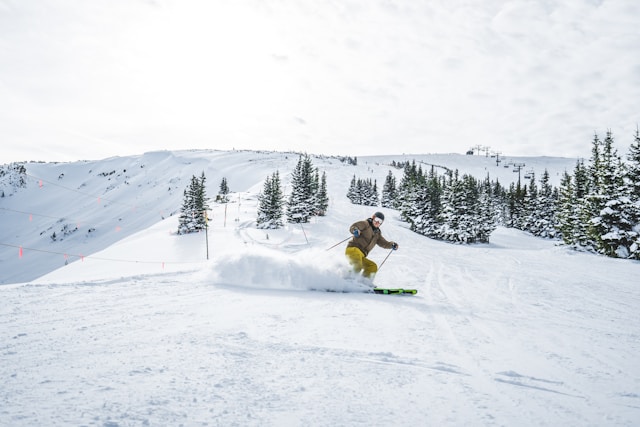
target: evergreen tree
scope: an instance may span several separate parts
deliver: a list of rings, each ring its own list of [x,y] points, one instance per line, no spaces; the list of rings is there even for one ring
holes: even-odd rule
[[[520,180],[516,183],[511,183],[507,196],[507,211],[506,226],[512,228],[523,229],[525,215],[526,215],[525,201],[526,197],[526,188],[521,187]]]
[[[473,177],[465,174],[460,178],[457,170],[448,172],[442,177],[438,176],[433,166],[425,176],[421,167],[417,167],[415,162],[404,164],[404,174],[398,190],[398,198],[401,202],[400,206],[402,219],[408,222],[412,231],[434,238],[460,243],[488,242],[490,234],[494,231],[497,225],[497,210],[495,202],[505,195],[499,184],[496,185],[497,200],[492,192],[493,186],[488,176],[485,181],[481,183]]]
[[[627,157],[628,162],[627,173],[627,177],[629,189],[629,194],[633,201],[640,201],[640,130],[637,129],[634,137],[634,141],[631,145]]]
[[[629,248],[629,258],[636,259],[640,259],[640,130],[637,129],[634,136],[634,140],[629,149],[627,160],[626,180],[628,188],[627,193],[629,197],[628,207],[630,222],[634,225],[632,229],[636,234]]]
[[[189,187],[183,191],[183,203],[180,210],[178,232],[178,234],[184,234],[192,232],[195,228],[195,224],[193,222],[193,217],[194,213],[192,195]]]
[[[576,194],[575,187],[572,175],[565,171],[561,180],[559,198],[557,203],[558,221],[558,230],[565,244],[572,245],[577,243],[576,236],[576,232],[578,220]]]
[[[589,170],[582,160],[576,163],[574,175],[574,199],[576,204],[574,207],[574,220],[573,242],[583,247],[587,247],[589,244],[588,229],[591,218],[591,214],[587,200],[587,197],[590,191],[590,187]]]
[[[602,157],[602,142],[595,133],[592,143],[592,152],[587,169],[588,184],[583,203],[581,204],[580,221],[585,228],[584,239],[580,241],[580,245],[592,251],[597,251],[601,244],[600,240],[601,232],[599,225],[599,215],[605,205],[604,194],[601,182],[603,174]]]
[[[353,204],[359,204],[359,200],[358,189],[357,180],[355,174],[353,175],[349,188],[347,192],[347,197],[351,202]]]
[[[257,227],[261,229],[276,229],[281,228],[284,224],[283,220],[284,210],[284,202],[280,179],[278,170],[268,177],[265,180],[262,192],[258,196],[258,206]]]
[[[354,176],[347,194],[347,196],[353,205],[354,204],[369,206],[379,206],[379,196],[377,188],[377,182],[373,181],[369,178],[365,179],[358,179]]]
[[[443,184],[435,171],[435,168],[432,167],[430,172],[426,179],[425,184],[416,191],[414,202],[407,213],[410,218],[410,228],[414,231],[433,238],[439,238],[439,231],[441,224],[441,217],[443,189]]]
[[[392,172],[390,170],[386,177],[383,185],[381,201],[382,207],[391,208],[397,208],[397,195],[396,180]]]
[[[377,185],[377,180],[373,180],[373,184],[371,187],[371,180],[369,180],[370,190],[371,188],[370,194],[368,200],[368,206],[379,206],[380,202],[380,198]]]
[[[576,166],[572,204],[577,207],[572,211],[568,205],[570,199],[567,194],[566,188],[562,188],[559,218],[563,240],[567,243],[578,245],[592,251],[615,257],[633,258],[639,243],[636,212],[632,194],[634,188],[630,185],[629,174],[625,165],[613,146],[614,142],[612,132],[608,130],[605,140],[601,142],[596,133],[592,143],[592,154],[587,168],[580,163]]]
[[[537,204],[538,190],[535,178],[535,174],[532,173],[529,182],[524,198],[523,205],[523,209],[520,226],[521,230],[536,234],[537,230],[534,224],[536,220],[538,208]]]
[[[180,211],[178,231],[178,234],[183,234],[195,232],[203,230],[207,227],[207,216],[206,212],[209,208],[207,200],[205,186],[206,178],[203,171],[201,177],[192,176],[190,184],[184,191],[183,204]]]
[[[554,194],[554,190],[549,181],[550,180],[548,171],[545,170],[540,181],[541,186],[539,191],[536,190],[536,196],[534,204],[534,209],[530,211],[529,230],[534,235],[547,238],[553,238],[557,236],[556,230],[558,226],[556,216],[556,208],[557,198]]]
[[[324,216],[325,215],[329,205],[329,200],[327,188],[326,176],[326,172],[323,172],[317,192],[316,201],[316,214],[320,216]]]
[[[195,204],[196,212],[200,212],[202,214],[196,216],[197,230],[204,230],[207,226],[207,211],[210,209],[206,195],[206,177],[203,170],[198,181],[197,191],[195,195]]]
[[[488,244],[491,233],[497,228],[498,218],[498,212],[492,192],[492,186],[488,175],[480,187],[479,210],[478,216],[479,220],[477,224],[475,233],[479,242]]]
[[[227,179],[223,177],[220,184],[219,189],[217,200],[218,200],[222,203],[227,203],[229,200],[228,195],[230,191],[228,186]]]
[[[413,221],[413,212],[417,197],[419,188],[424,181],[424,177],[420,175],[414,159],[411,163],[407,162],[404,167],[404,173],[398,188],[398,199],[397,206],[400,211],[400,215],[402,219],[410,223]]]
[[[631,200],[628,193],[629,187],[624,183],[625,167],[613,146],[613,134],[609,130],[603,144],[602,157],[602,164],[600,180],[601,184],[601,201],[603,207],[592,221],[599,252],[609,256],[627,258],[630,254],[630,248],[637,234],[632,230],[635,225],[631,217]]]
[[[443,199],[442,218],[442,224],[440,234],[442,239],[459,243],[473,243],[481,239],[488,241],[488,237],[481,226],[482,216],[482,211],[480,201],[479,187],[476,179],[469,175],[465,175],[460,179],[458,179],[457,170],[450,183],[445,190]]]
[[[496,224],[506,224],[506,218],[508,217],[507,200],[507,192],[497,179],[492,184],[491,196],[496,216],[495,218]]]
[[[271,204],[270,206],[271,198],[272,185],[271,181],[273,176],[267,176],[264,182],[262,191],[258,195],[258,200],[257,217],[256,221],[258,229],[266,228],[270,228],[272,218],[271,217]]]
[[[310,217],[318,214],[318,207],[321,203],[317,200],[320,186],[318,176],[318,171],[314,169],[310,156],[306,154],[300,156],[299,160],[292,175],[292,191],[287,204],[287,221],[295,223],[305,223],[309,222]]]

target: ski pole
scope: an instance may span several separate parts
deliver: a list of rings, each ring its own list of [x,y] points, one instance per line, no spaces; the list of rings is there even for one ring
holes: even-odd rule
[[[378,270],[380,269],[389,257],[393,251],[393,249],[391,249],[378,268]]]
[[[307,244],[309,244],[309,242],[305,231],[302,225],[302,223],[300,223],[300,226],[304,235],[305,239]]]
[[[345,239],[326,249],[326,251],[327,251],[341,244],[342,243],[343,243],[352,237],[353,236],[350,236]]]

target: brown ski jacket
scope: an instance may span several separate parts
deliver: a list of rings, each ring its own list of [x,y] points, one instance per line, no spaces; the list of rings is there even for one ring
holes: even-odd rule
[[[358,237],[353,237],[346,247],[355,247],[361,250],[366,257],[376,244],[377,245],[386,249],[391,249],[393,245],[393,242],[387,241],[382,235],[380,229],[374,226],[372,219],[366,219],[355,223],[350,226],[350,233],[353,234],[354,229],[358,229],[360,233]]]

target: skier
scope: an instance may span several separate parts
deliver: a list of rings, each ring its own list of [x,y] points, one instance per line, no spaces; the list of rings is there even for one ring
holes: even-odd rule
[[[396,242],[387,241],[381,234],[380,227],[384,220],[384,214],[380,212],[375,212],[371,218],[356,222],[350,226],[349,230],[353,237],[346,247],[345,254],[356,273],[362,272],[362,275],[372,281],[378,269],[377,264],[366,257],[376,244],[383,248],[397,250],[399,246]]]

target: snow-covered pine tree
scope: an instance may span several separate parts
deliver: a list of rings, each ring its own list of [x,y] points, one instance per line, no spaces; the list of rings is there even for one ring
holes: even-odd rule
[[[281,183],[278,170],[265,179],[263,190],[258,196],[258,203],[257,228],[264,229],[277,229],[283,226],[284,205],[283,194],[281,187]]]
[[[206,178],[203,171],[201,177],[192,176],[190,184],[184,191],[184,195],[183,204],[180,211],[178,230],[178,234],[183,234],[195,232],[203,230],[207,227],[207,223],[206,212],[209,208],[207,200],[205,186]]]
[[[530,226],[529,232],[537,236],[547,238],[555,238],[557,234],[556,230],[558,225],[556,216],[557,194],[550,182],[548,170],[545,170],[540,180],[540,189],[536,191],[537,196],[535,200],[535,208],[531,213],[529,222]]]
[[[504,188],[497,179],[492,183],[492,189],[491,193],[492,203],[494,207],[496,214],[495,220],[497,225],[506,223],[506,219],[508,215],[506,190]]]
[[[634,140],[629,149],[627,157],[627,170],[626,174],[630,204],[629,208],[631,212],[630,217],[633,224],[633,230],[636,234],[635,241],[631,244],[629,258],[636,259],[640,259],[640,131],[638,127],[634,136]]]
[[[367,205],[370,206],[379,206],[380,202],[380,198],[377,185],[377,180],[374,180],[372,185],[371,186],[371,181],[369,178],[370,193],[367,201]]]
[[[311,215],[313,216],[317,215],[317,207],[318,203],[317,199],[320,186],[320,177],[318,168],[314,168],[312,164],[311,166],[312,170],[311,171],[310,188],[310,192],[311,196],[309,201],[312,205]]]
[[[314,182],[314,171],[311,159],[309,155],[305,154],[300,156],[294,172],[292,174],[292,191],[287,204],[287,221],[294,223],[305,223],[309,222],[310,217],[314,215],[315,203]]]
[[[495,200],[492,193],[492,184],[488,176],[482,184],[472,176],[465,174],[461,179],[457,171],[449,171],[442,177],[438,176],[433,166],[427,176],[413,162],[405,164],[404,176],[398,191],[402,204],[401,216],[404,221],[408,222],[412,231],[437,239],[461,243],[488,242],[490,235],[497,226],[498,210],[495,205]],[[504,190],[500,190],[500,185],[496,184],[498,197],[502,197]]]
[[[272,190],[271,180],[273,176],[266,176],[263,186],[263,190],[259,193],[257,198],[258,202],[257,215],[256,224],[258,229],[270,228],[271,222],[271,217],[270,194]]]
[[[356,200],[358,200],[357,192],[358,190],[358,182],[355,175],[354,174],[352,179],[351,177],[351,183],[349,184],[349,188],[347,191],[347,198],[352,202],[350,203],[356,204]]]
[[[573,245],[577,242],[575,232],[578,221],[578,213],[575,187],[572,175],[571,176],[566,170],[563,174],[560,184],[559,197],[557,203],[557,216],[558,222],[557,229],[564,243],[568,245]]]
[[[493,189],[488,175],[480,187],[479,202],[479,219],[476,230],[476,235],[479,242],[484,243],[488,243],[492,232],[497,228],[499,213],[495,203],[495,199],[492,193]]]
[[[516,183],[511,183],[507,195],[507,215],[505,223],[506,226],[512,228],[523,229],[524,219],[526,212],[525,206],[526,188],[522,188],[520,181]]]
[[[587,176],[588,180],[587,191],[584,197],[584,201],[581,205],[580,222],[585,226],[584,240],[580,241],[580,245],[591,251],[597,251],[600,246],[600,241],[601,231],[599,225],[599,214],[605,206],[605,202],[601,182],[603,174],[602,167],[602,144],[596,132],[592,144],[591,156],[587,167]]]
[[[207,212],[210,208],[207,198],[206,193],[206,177],[203,170],[198,181],[197,193],[195,194],[196,212],[200,212],[200,215],[196,215],[197,230],[203,230],[208,227],[207,220]]]
[[[638,128],[634,136],[634,140],[629,149],[627,156],[627,177],[630,195],[634,201],[640,201],[640,131]]]
[[[372,178],[362,179],[360,178],[356,179],[355,174],[348,189],[347,196],[353,205],[354,204],[369,206],[379,206],[379,196],[377,188],[377,182],[370,179]]]
[[[397,208],[397,196],[396,179],[391,170],[390,170],[387,175],[384,182],[382,191],[381,200],[382,207],[391,208]]]
[[[189,187],[183,191],[183,203],[180,210],[178,230],[178,234],[184,234],[189,233],[195,229],[195,225],[193,222],[193,205],[192,194]]]
[[[359,188],[361,196],[361,200],[360,204],[367,206],[379,206],[379,195],[377,189],[377,182],[371,180],[371,178],[359,180]]]
[[[591,219],[591,215],[587,201],[587,195],[589,194],[590,182],[588,169],[583,160],[579,160],[576,164],[574,171],[574,198],[575,202],[574,209],[574,215],[573,242],[581,247],[585,247],[589,246],[588,227]]]
[[[458,239],[460,228],[460,213],[462,210],[462,199],[463,187],[458,175],[457,169],[454,174],[450,173],[444,189],[442,202],[441,225],[439,232],[439,238],[444,240],[456,242],[462,242]]]
[[[460,218],[459,223],[461,232],[458,237],[463,243],[475,243],[478,239],[479,229],[481,222],[481,216],[479,187],[477,179],[469,175],[465,174],[462,178],[462,198],[463,204],[460,205]]]
[[[327,172],[323,172],[320,180],[320,184],[318,188],[316,197],[315,202],[316,200],[316,206],[315,211],[318,216],[323,216],[325,215],[329,205],[329,200],[327,188],[326,173]]]
[[[356,183],[356,204],[362,205],[366,205],[367,201],[370,196],[370,189],[367,184],[367,180],[365,179],[359,178]]]
[[[439,238],[438,233],[441,223],[440,217],[442,205],[441,201],[443,193],[443,182],[437,174],[434,167],[432,167],[423,185],[416,191],[414,203],[410,208],[409,215],[411,217],[410,228],[416,232],[434,238]]]
[[[357,193],[358,189],[357,184],[357,179],[355,175],[355,173],[350,183],[350,185],[347,192],[347,197],[351,202],[353,204],[357,204],[359,197]]]
[[[229,202],[228,195],[230,191],[226,177],[223,177],[220,184],[219,189],[217,200],[221,202],[221,203],[225,203]]]
[[[537,235],[537,231],[535,224],[538,213],[537,199],[538,195],[538,189],[534,173],[532,173],[527,187],[523,206],[522,221],[519,228],[524,231]]]
[[[273,224],[279,227],[283,226],[284,210],[285,206],[284,199],[284,194],[282,188],[280,176],[278,171],[276,171],[273,176],[271,183],[271,215],[273,219]]]
[[[460,179],[457,170],[446,187],[444,192],[442,214],[442,224],[440,234],[442,239],[453,242],[460,243],[472,243],[476,242],[481,234],[480,228],[481,214],[479,192],[477,180],[473,177],[466,174]]]
[[[424,177],[418,169],[414,160],[410,163],[405,163],[403,176],[398,187],[397,205],[402,219],[410,223],[413,221],[412,217],[417,196],[417,192],[424,182]]]
[[[624,177],[626,172],[625,166],[613,145],[614,143],[612,132],[609,130],[603,144],[601,175],[600,179],[602,192],[601,196],[604,206],[597,217],[593,219],[594,228],[597,232],[598,251],[612,257],[629,258],[631,246],[635,240],[636,234],[633,230],[634,224],[631,215],[631,200],[629,196],[629,186],[625,184]]]

